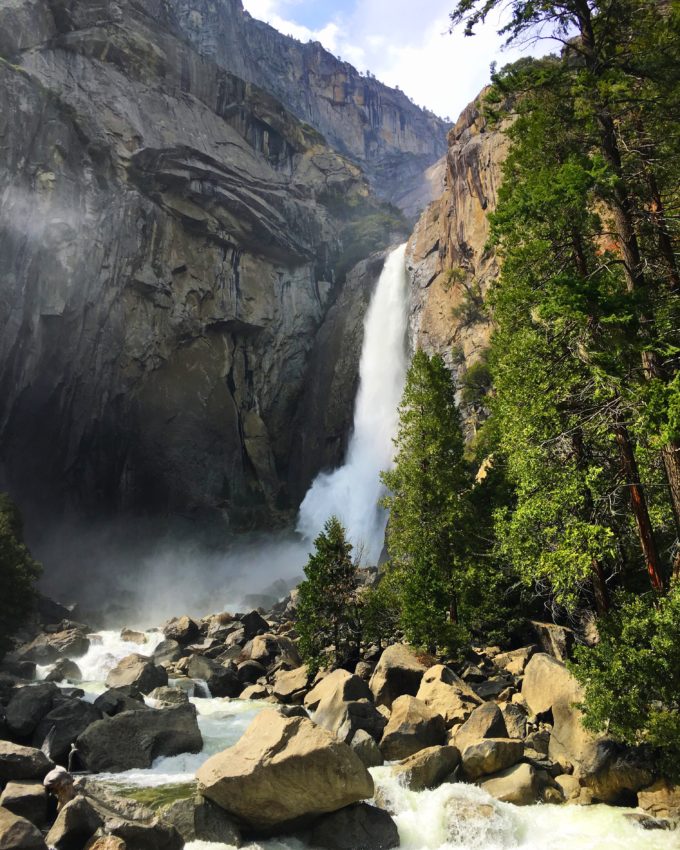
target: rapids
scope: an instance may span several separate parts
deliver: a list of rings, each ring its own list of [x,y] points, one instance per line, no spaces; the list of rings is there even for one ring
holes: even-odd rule
[[[476,786],[461,783],[445,784],[431,791],[411,792],[392,776],[389,765],[371,769],[380,798],[387,802],[398,828],[403,850],[680,850],[680,831],[645,831],[625,819],[626,809],[600,805],[588,807],[548,805],[517,807],[496,801]],[[190,696],[198,711],[198,722],[205,742],[201,753],[157,759],[151,768],[114,774],[99,774],[113,787],[159,788],[190,782],[199,766],[213,754],[234,745],[259,711],[271,707],[270,703],[233,699]],[[77,662],[92,680],[81,685],[91,699],[105,689],[103,682],[109,670],[123,657],[131,652],[150,652],[164,636],[158,632],[146,632],[147,642],[141,645],[122,641],[116,631],[97,633],[88,653]],[[248,845],[248,850],[305,850],[305,845],[294,838],[268,840]],[[233,850],[229,845],[197,841],[186,844],[186,850]]]

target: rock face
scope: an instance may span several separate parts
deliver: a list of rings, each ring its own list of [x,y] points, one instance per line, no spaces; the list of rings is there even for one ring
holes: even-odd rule
[[[47,846],[39,830],[29,821],[0,806],[0,849],[5,850],[46,850]]]
[[[264,834],[310,817],[332,812],[373,796],[373,782],[369,773],[356,754],[345,744],[338,741],[327,731],[300,717],[286,718],[274,710],[261,712],[251,724],[235,746],[210,758],[197,772],[200,793],[219,805],[252,832]]]
[[[116,513],[178,514],[236,529],[268,524],[288,513],[320,467],[335,461],[346,437],[356,379],[356,358],[337,350],[334,321],[356,336],[376,267],[360,270],[351,284],[345,272],[360,259],[399,240],[405,222],[376,197],[398,200],[444,152],[444,123],[414,107],[405,96],[357,73],[316,45],[301,45],[246,16],[238,0],[111,0],[44,3],[18,0],[0,7],[0,125],[4,152],[0,169],[0,278],[0,478],[35,521],[70,507],[106,516]],[[335,408],[321,416],[326,372],[334,373]],[[347,285],[346,308],[328,316]],[[293,433],[291,421],[303,422],[311,414],[307,431]],[[334,436],[328,446],[318,439],[317,427]],[[338,363],[319,362],[331,350]]]

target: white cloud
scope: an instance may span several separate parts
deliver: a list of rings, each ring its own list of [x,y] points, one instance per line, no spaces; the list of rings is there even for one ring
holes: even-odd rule
[[[428,0],[427,9],[412,0],[349,0],[341,11],[320,30],[312,30],[294,22],[296,4],[290,0],[244,0],[245,7],[255,17],[265,20],[282,32],[303,40],[319,40],[329,50],[363,71],[369,70],[380,80],[391,86],[398,86],[418,104],[428,108],[440,115],[455,118],[489,80],[489,65],[494,60],[501,65],[518,58],[519,50],[501,51],[502,40],[496,33],[500,21],[492,16],[475,37],[467,38],[460,32],[448,34],[449,14],[456,0]]]

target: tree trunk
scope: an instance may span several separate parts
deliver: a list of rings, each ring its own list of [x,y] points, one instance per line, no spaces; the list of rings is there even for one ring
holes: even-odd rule
[[[662,593],[665,587],[661,574],[659,557],[644,491],[639,479],[639,472],[633,448],[627,428],[621,421],[615,421],[614,426],[614,434],[619,448],[622,466],[630,496],[631,507],[636,521],[640,542],[652,588],[658,593]]]

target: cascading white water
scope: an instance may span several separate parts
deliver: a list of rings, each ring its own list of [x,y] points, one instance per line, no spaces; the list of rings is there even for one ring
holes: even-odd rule
[[[347,529],[348,537],[355,547],[362,547],[364,559],[369,564],[377,563],[382,549],[387,513],[377,504],[384,491],[379,472],[392,466],[393,441],[398,421],[398,406],[402,393],[407,365],[406,340],[407,308],[407,286],[405,264],[406,245],[402,245],[389,255],[372,298],[365,320],[363,345],[360,362],[360,383],[355,405],[353,429],[344,465],[332,472],[319,474],[308,491],[300,507],[298,531],[310,541],[316,536],[331,515],[338,516]]]

